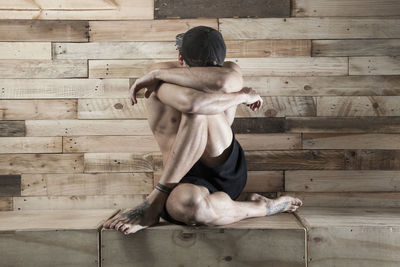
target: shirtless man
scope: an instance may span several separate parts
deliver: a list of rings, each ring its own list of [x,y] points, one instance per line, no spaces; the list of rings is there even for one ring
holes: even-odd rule
[[[166,62],[153,65],[150,72],[137,80],[131,88],[132,105],[137,104],[136,93],[143,88],[147,88],[145,95],[149,115],[148,122],[162,153],[164,170],[158,184],[142,204],[121,214],[116,215],[105,223],[103,227],[114,229],[129,234],[158,223],[160,216],[173,223],[191,225],[224,225],[252,217],[266,216],[282,212],[293,212],[303,204],[300,199],[287,196],[283,196],[276,199],[269,199],[258,194],[251,194],[246,201],[235,201],[244,188],[247,178],[246,162],[242,148],[235,138],[231,125],[234,119],[237,105],[245,104],[254,111],[261,107],[262,99],[253,89],[241,87],[243,82],[240,68],[234,62],[224,62],[226,49],[222,36],[219,32],[209,27],[199,26],[177,36],[178,62]]]

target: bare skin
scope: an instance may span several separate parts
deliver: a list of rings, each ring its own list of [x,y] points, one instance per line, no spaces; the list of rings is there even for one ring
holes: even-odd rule
[[[163,156],[164,170],[159,182],[174,189],[169,196],[157,190],[153,190],[144,203],[112,218],[105,223],[103,227],[114,229],[129,234],[155,224],[159,221],[159,215],[165,203],[169,214],[175,219],[191,225],[201,224],[210,225],[222,225],[232,223],[246,218],[271,215],[281,212],[293,212],[302,205],[302,200],[288,196],[281,197],[275,200],[269,199],[257,194],[253,194],[245,201],[232,201],[225,192],[217,192],[212,194],[204,187],[191,184],[177,184],[180,180],[199,159],[207,166],[214,167],[223,163],[229,155],[232,138],[231,126],[235,113],[237,104],[245,104],[253,110],[257,110],[262,104],[262,99],[251,88],[242,88],[240,68],[227,62],[226,67],[217,69],[210,69],[209,76],[202,68],[200,76],[187,77],[194,74],[195,70],[187,68],[180,56],[178,62],[170,62],[155,66],[153,71],[136,81],[132,88],[132,104],[136,104],[136,93],[142,88],[146,87],[146,103],[149,113],[148,121]],[[224,75],[228,73],[229,78],[222,82],[215,80]],[[155,77],[157,75],[163,78],[164,83],[160,83]],[[168,83],[168,77],[172,77],[170,82],[182,83],[182,85]],[[160,72],[160,69],[168,70],[170,75]],[[203,87],[202,79],[207,79],[207,85]]]

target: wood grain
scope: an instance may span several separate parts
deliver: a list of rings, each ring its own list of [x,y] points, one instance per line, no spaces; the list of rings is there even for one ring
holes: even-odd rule
[[[84,173],[93,173],[116,172],[153,172],[153,162],[151,153],[84,153]]]
[[[62,137],[2,137],[0,140],[0,153],[62,153]]]
[[[21,194],[21,176],[19,175],[0,175],[0,197],[13,196],[20,196]]]
[[[0,79],[1,88],[0,93],[0,99],[39,99],[48,98],[52,99],[56,98],[94,98],[129,97],[129,79]]]
[[[245,39],[357,39],[364,38],[369,39],[392,38],[400,38],[400,28],[398,27],[399,19],[395,18],[343,18],[337,17],[333,18],[327,17],[320,17],[318,18],[287,18],[241,19],[220,19],[220,30],[226,40]]]
[[[92,42],[107,41],[175,41],[175,37],[177,34],[185,32],[191,28],[202,25],[218,29],[218,23],[216,19],[189,19],[185,20],[142,20],[120,21],[89,21],[90,41]]]
[[[349,58],[349,75],[400,75],[400,56],[395,56],[393,57],[353,57]]]
[[[73,119],[77,118],[77,100],[69,100],[64,100],[0,100],[0,118],[3,120],[18,120],[41,119]]]
[[[393,56],[400,55],[400,39],[378,39],[374,40],[312,40],[312,56],[337,56],[335,57],[348,56]]]
[[[293,0],[292,16],[301,17],[317,16],[318,17],[326,17],[330,16],[334,17],[338,16],[345,17],[369,16],[373,17],[382,16],[384,17],[389,16],[399,16],[400,4],[397,0]]]
[[[92,78],[137,78],[142,76],[147,73],[148,69],[152,64],[165,61],[166,60],[144,60],[135,59],[131,60],[89,60],[89,77]]]
[[[49,60],[52,59],[51,48],[51,42],[0,42],[0,59],[45,59]]]
[[[0,137],[16,137],[25,136],[25,125],[24,121],[0,121]]]
[[[12,197],[0,197],[0,211],[9,211],[13,210],[13,202]]]
[[[0,20],[0,41],[34,41],[75,42],[87,42],[89,33],[88,29],[89,25],[88,21],[80,20],[82,21],[71,21],[55,20],[51,21],[35,20],[21,20],[13,19],[11,20]]]
[[[148,114],[147,107],[145,103],[146,99],[137,99],[138,103],[133,106],[132,107],[130,98],[119,98],[117,99],[111,98],[107,99],[78,99],[78,118],[81,119],[144,119],[148,119]]]
[[[301,149],[301,136],[298,134],[237,134],[235,136],[239,143],[240,143],[244,150],[253,150],[251,151],[260,150],[273,150],[284,149],[282,150],[289,149]]]
[[[253,0],[247,1],[245,6],[240,0],[220,0],[216,1],[208,0],[191,0],[183,2],[176,2],[172,0],[155,0],[154,5],[154,15],[155,19],[172,18],[196,18],[200,17],[215,18],[238,17],[286,17],[290,16],[290,0],[284,0],[280,1],[274,0]]]
[[[0,78],[69,78],[88,77],[87,60],[0,60]]]
[[[37,173],[76,173],[83,172],[83,154],[0,154],[0,173],[5,174]]]
[[[279,171],[249,171],[248,174],[248,179],[245,187],[243,192],[272,192],[283,191],[284,183],[284,179],[283,172]]]
[[[400,150],[354,150],[346,151],[346,169],[351,170],[400,170]]]
[[[233,131],[237,134],[254,133],[281,133],[285,131],[285,125],[284,127],[285,119],[283,118],[239,118],[234,120],[232,127]]]

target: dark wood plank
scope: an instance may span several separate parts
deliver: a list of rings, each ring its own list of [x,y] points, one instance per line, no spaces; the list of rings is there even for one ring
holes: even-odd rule
[[[345,152],[346,164],[346,169],[353,170],[400,170],[400,150],[350,150]]]
[[[233,131],[237,134],[248,133],[279,133],[284,132],[284,126],[285,118],[273,118],[267,117],[269,118],[236,118],[233,123],[232,126]]]
[[[155,0],[154,5],[155,9],[154,14],[155,19],[172,18],[196,18],[200,17],[215,18],[247,17],[261,17],[265,18],[270,17],[290,17],[290,0],[248,0],[244,2],[240,0],[188,0],[184,1],[166,0]]]
[[[25,136],[25,122],[23,121],[0,121],[0,137],[14,137]]]
[[[59,42],[64,41],[87,42],[89,38],[89,25],[88,21],[72,21],[50,20],[47,21],[43,20],[0,20],[0,41],[57,41]]]
[[[12,197],[0,197],[0,211],[9,211],[13,210],[13,202]]]
[[[306,170],[320,170],[327,169],[325,170],[344,169],[345,167],[345,152],[338,150],[288,150],[284,151],[253,151],[245,152],[248,170],[254,171],[269,170],[295,170],[299,169]]]
[[[21,196],[21,175],[0,175],[0,196]]]
[[[321,133],[368,133],[400,133],[400,117],[339,117],[335,118],[329,117],[307,117],[303,118],[299,117],[294,118],[286,118],[286,123],[285,128],[287,132]]]

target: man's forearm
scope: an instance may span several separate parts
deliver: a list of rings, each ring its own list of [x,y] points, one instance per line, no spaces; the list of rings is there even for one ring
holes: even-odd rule
[[[239,92],[229,93],[220,93],[212,94],[200,92],[194,97],[192,104],[192,108],[191,113],[197,114],[208,115],[214,115],[222,113],[232,107],[243,103],[247,101],[247,96],[244,94]]]

